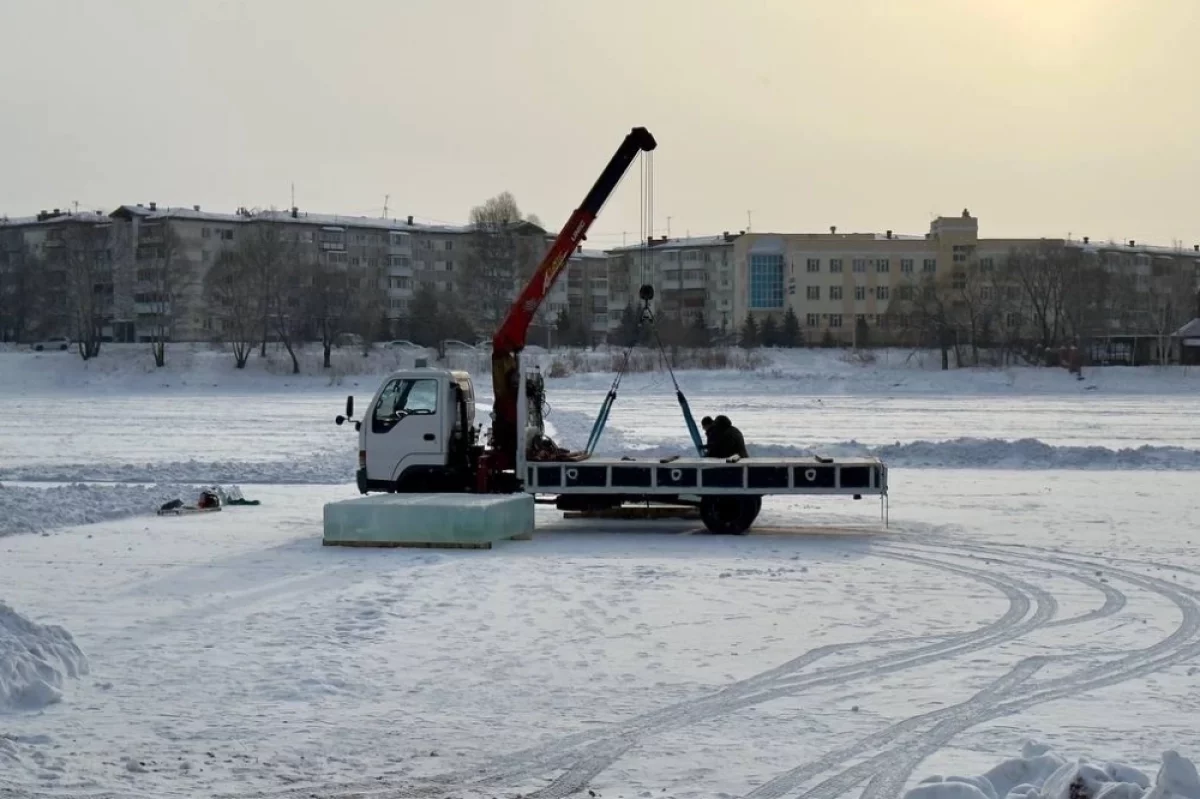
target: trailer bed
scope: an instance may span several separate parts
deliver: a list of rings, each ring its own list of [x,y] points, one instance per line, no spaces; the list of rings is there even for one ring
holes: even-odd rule
[[[838,458],[747,458],[731,463],[722,459],[691,456],[671,459],[591,458],[577,462],[540,461],[525,463],[525,490],[530,493],[553,494],[661,495],[672,496],[744,495],[749,494],[887,496],[887,467],[880,459],[868,457]]]

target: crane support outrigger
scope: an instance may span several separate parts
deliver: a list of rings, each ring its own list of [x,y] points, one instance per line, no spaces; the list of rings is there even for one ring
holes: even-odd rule
[[[492,355],[493,419],[485,444],[475,426],[475,393],[468,372],[421,366],[388,374],[376,391],[363,418],[353,420],[353,397],[347,397],[346,415],[336,417],[336,424],[353,421],[359,438],[357,484],[360,492],[429,493],[523,493],[547,497],[562,510],[607,510],[631,503],[698,507],[705,526],[712,532],[744,534],[757,518],[765,495],[878,495],[886,522],[887,468],[878,458],[711,458],[698,456],[651,459],[593,457],[594,440],[582,454],[563,451],[544,438],[544,385],[540,372],[523,370],[520,360],[531,322],[595,218],[637,155],[656,149],[656,140],[644,127],[631,129],[581,204],[571,215],[494,335]],[[699,440],[677,382],[676,387],[694,443]],[[653,290],[643,286],[643,300],[649,303]]]

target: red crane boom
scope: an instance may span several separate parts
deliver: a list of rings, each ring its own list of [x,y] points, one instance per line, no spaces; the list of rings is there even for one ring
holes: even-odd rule
[[[589,228],[636,156],[643,151],[653,151],[657,142],[645,127],[635,127],[625,138],[579,207],[572,214],[508,313],[493,337],[492,374],[494,395],[493,450],[488,459],[486,471],[494,472],[514,468],[520,432],[516,430],[519,381],[518,355],[525,345],[530,324],[571,255],[585,238]]]

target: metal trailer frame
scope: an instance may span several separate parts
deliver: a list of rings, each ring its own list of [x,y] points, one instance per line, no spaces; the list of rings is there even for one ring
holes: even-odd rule
[[[733,461],[693,456],[664,459],[601,458],[591,457],[580,462],[528,461],[524,445],[518,447],[516,476],[523,492],[535,495],[573,495],[617,498],[638,503],[658,501],[674,504],[696,504],[705,496],[819,495],[824,496],[880,496],[881,520],[888,525],[888,466],[876,457],[858,457],[838,459],[755,457]],[[518,392],[518,429],[523,440],[528,418],[526,381],[533,373],[521,368]]]

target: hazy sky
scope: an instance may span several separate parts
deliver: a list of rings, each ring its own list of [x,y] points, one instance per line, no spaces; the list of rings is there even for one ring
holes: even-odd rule
[[[629,127],[647,125],[655,136],[655,232],[703,233],[746,228],[749,209],[755,231],[926,231],[931,215],[973,211],[985,236],[1077,236],[1200,244],[1200,0],[338,0],[150,0],[0,0],[0,214],[21,215],[73,203],[108,210],[125,201],[212,208],[287,206],[293,181],[298,205],[307,210],[378,215],[388,194],[390,215],[461,223],[472,205],[505,189],[555,229],[579,202]],[[593,247],[636,240],[640,217],[637,173],[633,170],[593,227]]]

